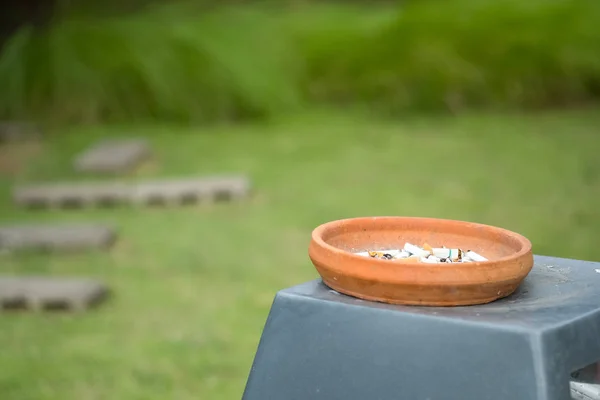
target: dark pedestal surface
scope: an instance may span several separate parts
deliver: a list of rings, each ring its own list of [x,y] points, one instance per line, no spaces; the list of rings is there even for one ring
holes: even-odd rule
[[[535,267],[518,290],[509,297],[486,305],[448,308],[432,307],[396,306],[364,301],[343,295],[328,288],[319,279],[280,291],[276,296],[266,323],[244,393],[243,400],[303,400],[312,399],[337,400],[565,400],[570,398],[569,382],[571,372],[600,360],[600,263],[539,256],[535,256]]]

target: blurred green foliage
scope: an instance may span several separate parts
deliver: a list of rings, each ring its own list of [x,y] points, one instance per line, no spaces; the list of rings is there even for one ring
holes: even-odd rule
[[[533,0],[529,1],[507,0],[484,2],[477,0],[456,0],[452,1],[420,0],[409,2],[398,12],[394,21],[371,35],[359,39],[340,50],[335,63],[326,61],[314,64],[311,76],[327,89],[322,92],[340,98],[373,102],[396,111],[407,109],[458,109],[469,106],[538,107],[571,105],[599,98],[600,89],[600,2],[587,0]]]
[[[298,101],[294,63],[287,58],[291,54],[285,35],[279,35],[265,15],[247,10],[242,12],[224,11],[201,15],[182,7],[171,5],[116,18],[92,19],[84,17],[67,19],[57,23],[45,34],[37,35],[29,28],[22,29],[7,45],[0,60],[0,86],[4,89],[0,101],[3,116],[17,117],[32,114],[64,120],[104,121],[140,119],[195,120],[237,117],[273,113]]]
[[[166,120],[182,122],[198,122],[274,116],[313,103],[365,103],[376,109],[397,113],[406,110],[458,110],[475,107],[539,107],[571,105],[596,100],[600,94],[600,3],[596,0],[499,0],[491,3],[474,0],[423,0],[406,2],[402,6],[345,4],[318,5],[301,2],[277,6],[269,5],[206,8],[204,3],[160,3],[118,16],[100,16],[88,12],[64,13],[44,32],[24,27],[6,43],[0,56],[0,118],[34,117],[69,122],[99,122],[145,120]]]

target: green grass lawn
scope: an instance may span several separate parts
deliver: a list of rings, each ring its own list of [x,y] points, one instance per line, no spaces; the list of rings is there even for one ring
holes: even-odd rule
[[[97,310],[77,317],[60,314],[12,314],[0,317],[0,396],[3,400],[90,399],[239,399],[275,291],[318,277],[306,254],[310,233],[317,224],[339,218],[370,215],[405,215],[453,218],[497,225],[522,233],[532,240],[535,253],[600,261],[600,210],[600,113],[598,109],[522,116],[479,115],[435,118],[413,117],[401,122],[377,121],[358,115],[322,112],[274,121],[268,125],[220,126],[210,128],[130,127],[73,128],[62,133],[53,132],[21,172],[0,178],[0,221],[101,221],[118,225],[121,239],[110,252],[74,255],[2,255],[0,261],[2,273],[82,274],[107,280],[115,295]],[[157,162],[142,169],[136,176],[171,176],[243,172],[253,179],[256,194],[247,202],[165,210],[160,208],[83,211],[26,212],[12,207],[9,194],[12,183],[43,180],[80,179],[71,170],[71,158],[93,140],[107,134],[148,135],[157,154]],[[16,146],[0,154],[16,163],[24,150]]]

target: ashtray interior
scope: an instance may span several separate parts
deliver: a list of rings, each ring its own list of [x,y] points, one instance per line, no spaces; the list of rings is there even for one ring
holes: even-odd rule
[[[366,218],[359,223],[342,224],[323,231],[322,240],[327,244],[338,249],[351,253],[400,248],[407,242],[420,246],[426,243],[433,247],[439,247],[456,248],[474,251],[492,261],[500,260],[518,253],[523,250],[524,244],[522,240],[511,232],[500,228],[488,229],[483,226],[466,222],[459,224],[449,220],[436,220],[428,223],[428,219],[408,220],[387,219],[383,222],[377,218]]]

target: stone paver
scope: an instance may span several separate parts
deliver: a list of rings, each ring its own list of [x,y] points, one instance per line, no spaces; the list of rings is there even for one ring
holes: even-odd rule
[[[238,200],[249,195],[250,189],[250,180],[243,176],[209,176],[198,178],[168,179],[127,184],[123,183],[80,183],[34,184],[18,187],[14,190],[13,199],[17,205],[30,208],[68,208],[115,205],[124,204],[151,205],[155,204],[166,205],[175,205],[205,202],[213,202]]]
[[[72,311],[84,311],[104,299],[108,294],[108,287],[103,283],[92,279],[82,278],[50,277],[32,276],[27,277],[9,276],[0,276],[0,305],[2,309],[28,309],[34,311],[40,311],[48,309],[60,309]]]
[[[136,167],[143,161],[151,156],[151,148],[145,139],[108,139],[102,140],[93,145],[80,154],[74,161],[74,166],[75,170],[80,172],[103,173],[121,173],[126,172]]]
[[[106,226],[94,224],[63,224],[58,225],[46,224],[26,224],[18,225],[0,226],[0,251],[18,251],[23,250],[46,251],[82,251],[92,249],[102,249],[110,247],[116,239],[116,233],[113,228]]]
[[[14,190],[13,197],[15,203],[21,206],[31,208],[70,208],[91,207],[95,206],[100,207],[116,205],[127,201],[130,194],[130,187],[122,183],[106,182],[90,183],[70,183],[45,184],[35,184],[18,187]]]
[[[206,178],[202,178],[166,180],[141,183],[135,187],[132,197],[132,201],[137,204],[155,204],[172,205],[233,200],[242,198],[248,195],[250,188],[249,180],[244,177],[210,177]]]

